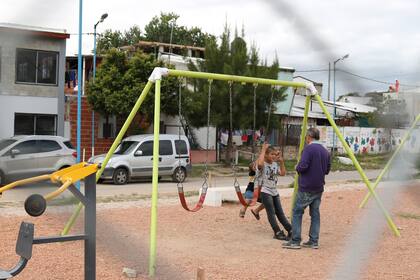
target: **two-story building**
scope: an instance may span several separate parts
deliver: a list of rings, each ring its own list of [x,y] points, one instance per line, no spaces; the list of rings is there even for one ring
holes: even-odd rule
[[[59,135],[64,136],[64,84],[66,41],[70,36],[65,30],[35,27],[12,24],[0,23],[0,138],[5,138],[17,135]]]

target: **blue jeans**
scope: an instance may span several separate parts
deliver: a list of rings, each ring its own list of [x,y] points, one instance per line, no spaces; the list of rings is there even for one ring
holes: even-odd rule
[[[273,196],[269,194],[262,192],[261,193],[262,202],[265,207],[267,215],[268,220],[275,234],[280,231],[280,228],[277,222],[276,217],[288,233],[292,228],[286,217],[282,208],[279,195]]]
[[[310,192],[302,192],[298,191],[295,205],[293,210],[292,229],[292,242],[295,243],[300,244],[301,240],[301,234],[302,218],[305,209],[308,205],[310,209],[311,223],[309,233],[309,241],[316,243],[318,243],[320,227],[320,214],[319,210],[321,202],[322,192],[318,192],[314,193]]]

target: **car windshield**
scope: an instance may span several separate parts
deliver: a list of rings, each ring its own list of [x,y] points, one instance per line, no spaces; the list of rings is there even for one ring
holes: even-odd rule
[[[130,153],[138,144],[140,142],[134,141],[123,141],[118,147],[114,153],[115,154],[119,155],[126,154]]]
[[[12,144],[16,142],[18,140],[10,139],[6,139],[4,140],[0,140],[0,150],[2,150]]]

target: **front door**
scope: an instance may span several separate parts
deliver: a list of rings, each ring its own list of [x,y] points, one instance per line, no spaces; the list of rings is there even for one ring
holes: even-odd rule
[[[0,158],[0,160],[4,161],[5,168],[4,172],[7,178],[13,181],[18,179],[27,178],[40,174],[39,170],[38,161],[36,156],[38,151],[37,140],[29,140],[20,143],[11,148],[5,155]]]

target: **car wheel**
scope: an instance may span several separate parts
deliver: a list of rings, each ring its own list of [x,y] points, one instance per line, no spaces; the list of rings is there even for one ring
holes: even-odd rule
[[[173,181],[179,183],[180,183],[184,182],[187,176],[186,171],[183,167],[177,167],[174,172],[172,176]]]
[[[114,172],[113,176],[113,180],[114,184],[121,185],[125,184],[127,183],[129,178],[128,171],[124,168],[117,168]]]

